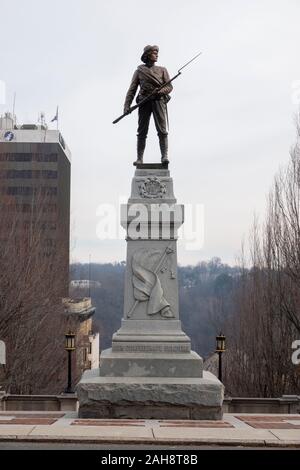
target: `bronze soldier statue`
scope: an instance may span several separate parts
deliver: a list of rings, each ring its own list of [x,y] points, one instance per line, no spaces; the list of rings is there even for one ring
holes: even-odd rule
[[[169,164],[168,155],[168,136],[167,113],[167,103],[170,98],[169,94],[173,89],[168,72],[166,68],[154,65],[157,63],[159,47],[157,46],[146,45],[141,60],[145,65],[140,65],[134,73],[128,92],[127,91],[124,107],[124,113],[128,113],[132,102],[135,96],[138,86],[140,86],[139,92],[136,101],[138,103],[154,92],[154,93],[151,98],[139,107],[139,112],[137,136],[137,159],[133,165],[143,163],[143,156],[145,148],[151,114],[153,113],[154,120],[159,140],[161,155],[161,162],[165,164]],[[165,87],[161,87],[165,83],[167,83]],[[159,89],[156,94],[155,89]]]

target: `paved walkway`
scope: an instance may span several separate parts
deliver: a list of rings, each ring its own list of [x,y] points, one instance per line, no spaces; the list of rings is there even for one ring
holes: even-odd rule
[[[273,447],[300,447],[300,415],[260,414],[224,414],[222,421],[153,420],[137,420],[117,419],[113,420],[95,419],[79,419],[75,412],[8,412],[0,412],[0,441],[55,442],[72,442],[164,445],[168,444],[181,445],[203,445]]]

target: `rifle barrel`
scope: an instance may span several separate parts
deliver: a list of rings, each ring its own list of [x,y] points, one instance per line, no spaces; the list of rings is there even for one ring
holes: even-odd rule
[[[181,75],[181,70],[189,64],[199,56],[199,55],[203,53],[201,52],[195,56],[188,62],[179,69],[177,74],[169,80],[168,81],[164,83],[150,94],[137,104],[130,108],[129,112],[124,113],[116,119],[113,121],[113,125],[117,123],[122,119],[133,111],[141,106],[146,102],[150,100],[153,95],[154,95],[163,88],[174,80],[180,75]]]

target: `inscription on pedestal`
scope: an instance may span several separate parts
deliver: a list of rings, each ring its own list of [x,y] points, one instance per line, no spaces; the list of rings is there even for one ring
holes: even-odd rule
[[[148,352],[152,352],[157,353],[155,352],[170,353],[190,353],[190,344],[181,344],[175,343],[165,344],[147,343],[125,344],[120,344],[122,343],[116,344],[114,342],[112,348],[113,352],[142,352],[140,353]]]

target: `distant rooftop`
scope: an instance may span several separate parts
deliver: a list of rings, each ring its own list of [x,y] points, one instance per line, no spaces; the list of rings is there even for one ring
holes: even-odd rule
[[[92,302],[90,297],[85,297],[83,298],[63,298],[62,301],[64,309],[66,314],[73,314],[78,315],[85,318],[89,318],[91,316],[95,313],[95,307],[92,306]]]
[[[32,143],[59,143],[69,160],[71,160],[71,153],[62,136],[59,130],[50,130],[42,118],[40,123],[36,124],[32,123],[26,123],[19,125],[16,124],[16,117],[7,112],[2,116],[0,118],[0,142],[9,142]]]

